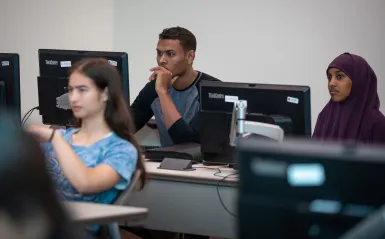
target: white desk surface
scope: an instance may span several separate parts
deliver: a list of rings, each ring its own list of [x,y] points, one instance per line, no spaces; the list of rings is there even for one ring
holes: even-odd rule
[[[160,164],[159,162],[152,162],[146,161],[145,166],[150,179],[165,180],[171,181],[186,182],[217,185],[219,180],[223,179],[223,177],[229,176],[224,180],[220,182],[221,186],[236,186],[238,183],[238,175],[237,171],[231,168],[226,167],[222,166],[205,166],[201,164],[195,164],[192,166],[196,170],[189,171],[167,170],[158,168]]]
[[[148,208],[150,212],[145,224],[148,229],[178,232],[190,234],[212,236],[224,238],[236,238],[236,226],[237,218],[229,214],[224,207],[224,206],[228,209],[230,213],[237,215],[237,206],[238,178],[237,171],[227,167],[205,166],[201,164],[192,165],[197,169],[193,171],[180,171],[174,170],[158,169],[160,163],[147,161],[145,164],[149,180],[146,185],[144,190],[135,192],[131,200],[130,205]],[[231,175],[223,181],[222,178],[229,175]],[[218,171],[218,167],[221,172],[214,175]]]
[[[64,207],[67,209],[70,215],[75,222],[87,226],[106,224],[122,221],[133,221],[142,220],[146,218],[148,213],[148,209],[144,208],[136,207],[124,206],[101,204],[81,202],[63,202]]]

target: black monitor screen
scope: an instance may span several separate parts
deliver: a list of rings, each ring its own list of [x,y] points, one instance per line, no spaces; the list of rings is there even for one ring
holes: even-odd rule
[[[21,110],[20,87],[20,70],[19,55],[14,53],[0,53],[0,81],[2,85],[1,87],[2,89],[0,93],[0,105],[2,101],[2,109],[10,113],[19,119],[21,119]]]
[[[362,147],[335,142],[324,143],[313,140],[296,140],[292,139],[280,142],[275,142],[263,140],[241,139],[238,149],[238,162],[240,177],[238,213],[239,239],[254,238],[289,239],[293,238],[314,239],[331,239],[338,238],[344,233],[384,204],[385,200],[385,191],[376,186],[385,181],[385,149],[366,146]]]
[[[301,136],[311,136],[311,123],[310,100],[310,87],[306,86],[262,84],[237,83],[214,81],[201,82],[201,111],[206,112],[232,113],[234,100],[247,100],[247,112],[250,113],[268,115],[278,115],[285,116],[291,119],[292,123],[292,135]]]
[[[306,86],[259,84],[238,83],[214,81],[204,81],[200,83],[201,104],[200,115],[201,123],[200,132],[201,150],[205,161],[215,162],[229,164],[235,163],[234,156],[234,148],[230,145],[229,138],[231,122],[231,116],[235,100],[247,100],[247,111],[246,120],[279,125],[285,131],[285,137],[311,137],[311,121],[310,88]]]
[[[4,81],[0,81],[0,114],[6,110],[6,92],[5,83]]]
[[[78,61],[85,58],[103,58],[108,60],[110,64],[116,67],[121,74],[123,93],[127,103],[127,105],[130,105],[129,82],[128,61],[127,53],[121,52],[84,51],[72,50],[63,50],[39,49],[39,68],[40,76],[38,77],[39,107],[40,112],[44,124],[69,126],[73,118],[71,109],[67,107],[66,97],[69,72],[68,72],[71,66]]]

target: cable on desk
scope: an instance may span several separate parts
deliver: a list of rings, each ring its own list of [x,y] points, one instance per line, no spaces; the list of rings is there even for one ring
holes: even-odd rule
[[[219,177],[223,177],[222,179],[218,181],[217,186],[217,192],[219,200],[222,205],[223,208],[231,215],[236,218],[237,216],[233,213],[229,211],[229,210],[224,203],[221,197],[219,190],[220,183],[226,180],[228,177],[233,176],[238,174],[238,172],[237,172],[224,176],[225,177],[221,176]],[[220,171],[218,168],[219,172],[214,173],[215,176],[219,176],[215,174],[220,173]]]
[[[222,177],[222,179],[218,180],[216,188],[218,197],[220,202],[222,206],[228,213],[234,217],[237,217],[234,213],[230,212],[230,211],[226,206],[223,201],[220,194],[219,189],[220,183],[221,183],[227,179],[228,177],[233,176],[238,174],[240,172],[235,172],[227,175],[225,176],[217,175],[222,173],[221,169],[217,167],[204,166],[201,166],[197,167],[192,167],[195,168],[200,168],[211,169],[215,169],[218,171],[214,173],[214,176],[218,177]],[[226,168],[228,168],[227,166]]]

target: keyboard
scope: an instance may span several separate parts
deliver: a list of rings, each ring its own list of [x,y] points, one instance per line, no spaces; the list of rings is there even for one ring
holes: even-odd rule
[[[162,146],[148,145],[141,145],[141,147],[145,150],[156,149],[161,147]]]

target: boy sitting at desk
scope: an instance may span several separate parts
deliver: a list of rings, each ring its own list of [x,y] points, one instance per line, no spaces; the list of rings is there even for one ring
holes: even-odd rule
[[[160,33],[156,51],[157,51],[157,66],[150,69],[153,73],[150,77],[150,80],[141,91],[131,106],[132,113],[137,132],[155,115],[161,146],[165,147],[188,142],[200,143],[198,124],[199,100],[199,82],[206,80],[218,81],[218,79],[199,71],[193,70],[197,42],[195,36],[187,29],[180,27],[174,27],[165,29]]]

